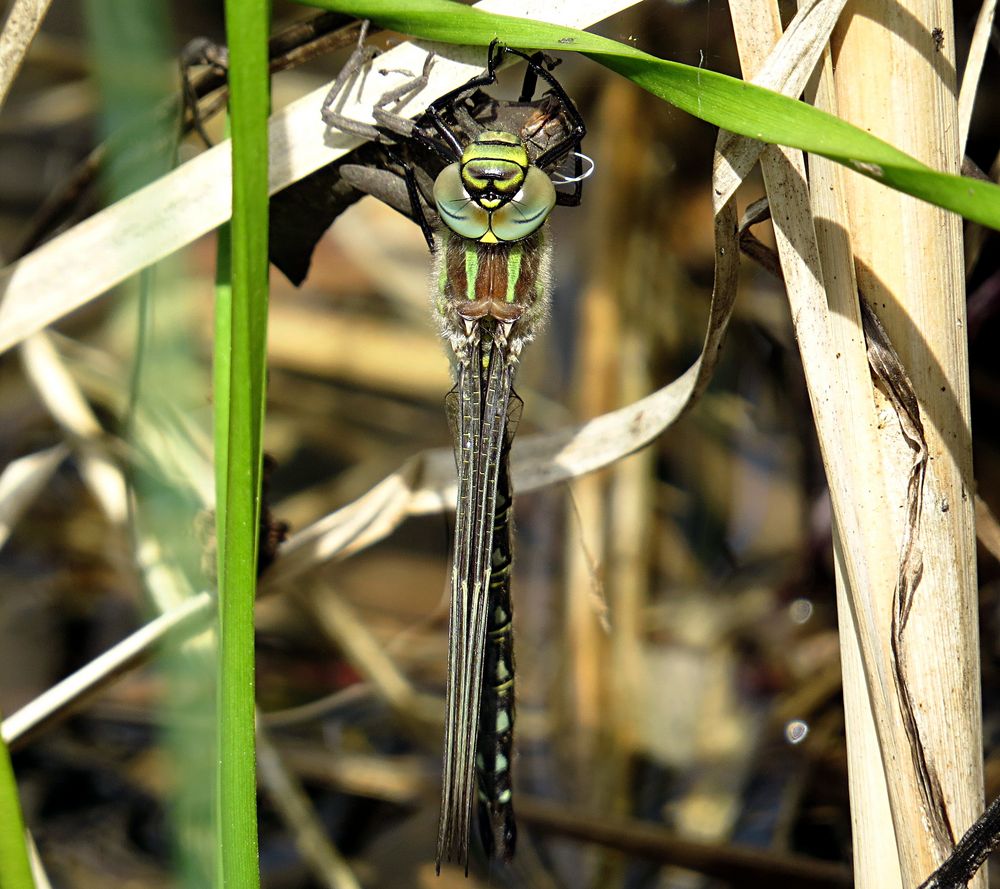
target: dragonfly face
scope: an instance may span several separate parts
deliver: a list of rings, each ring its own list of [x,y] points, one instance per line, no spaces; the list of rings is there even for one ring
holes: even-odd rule
[[[524,239],[539,229],[556,203],[556,191],[548,176],[529,162],[527,150],[520,137],[510,133],[486,131],[465,148],[460,161],[445,168],[435,181],[434,198],[442,222],[452,231],[464,238],[485,243],[515,242]]]

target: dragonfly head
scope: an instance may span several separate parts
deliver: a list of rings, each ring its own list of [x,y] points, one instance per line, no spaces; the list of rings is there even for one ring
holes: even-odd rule
[[[530,166],[526,149],[520,138],[512,134],[496,131],[485,131],[464,149],[460,163],[460,175],[463,186],[468,195],[485,210],[493,211],[510,201],[523,187]]]
[[[523,239],[538,229],[544,222],[555,203],[555,189],[548,175],[530,163],[524,143],[517,135],[498,131],[485,131],[466,147],[459,162],[449,165],[439,175],[435,183],[434,196],[442,220],[447,227],[464,238],[489,243],[510,242]]]

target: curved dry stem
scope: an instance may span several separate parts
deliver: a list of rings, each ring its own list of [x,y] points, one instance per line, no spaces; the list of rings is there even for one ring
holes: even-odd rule
[[[51,4],[51,0],[16,0],[11,4],[0,33],[0,107],[2,107],[11,86],[18,73],[30,46]]]
[[[271,741],[267,733],[261,726],[261,716],[258,711],[256,744],[258,772],[261,782],[286,826],[302,857],[309,865],[317,881],[327,889],[360,889],[361,885],[345,858],[332,844],[324,827],[297,777],[287,767],[280,752]]]
[[[8,464],[0,475],[0,550],[5,545],[18,520],[44,488],[70,451],[65,444],[61,443],[46,449],[29,454],[15,460]]]
[[[986,52],[992,31],[998,0],[983,0],[974,31],[962,79],[958,101],[959,143],[960,149],[964,152],[966,146],[972,114]]]

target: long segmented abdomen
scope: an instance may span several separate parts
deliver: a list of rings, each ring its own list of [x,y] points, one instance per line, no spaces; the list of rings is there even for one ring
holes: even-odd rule
[[[511,766],[513,749],[513,729],[515,712],[513,631],[510,583],[512,555],[512,531],[511,522],[512,502],[506,448],[501,463],[495,512],[489,593],[490,600],[484,660],[483,679],[476,761],[478,791],[480,807],[479,824],[482,841],[488,855],[508,860],[514,855],[516,841],[516,825],[513,811]]]

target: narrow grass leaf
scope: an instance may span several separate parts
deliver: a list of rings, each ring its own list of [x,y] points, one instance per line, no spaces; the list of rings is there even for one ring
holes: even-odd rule
[[[487,46],[494,38],[517,48],[581,52],[636,83],[640,87],[699,118],[730,131],[765,142],[789,146],[830,158],[886,185],[948,209],[991,228],[1000,228],[1000,186],[936,171],[885,142],[813,106],[720,73],[654,57],[628,45],[573,28],[484,12],[447,0],[303,0],[309,5],[370,19],[384,27],[433,41]]]
[[[226,0],[226,20],[230,62],[230,115],[233,157],[233,214],[231,226],[220,235],[215,375],[218,580],[220,605],[219,654],[219,825],[221,886],[249,889],[259,886],[256,802],[253,605],[255,596],[265,378],[268,198],[267,185],[267,122],[269,106],[267,43],[270,11],[268,0]]]
[[[34,885],[26,842],[26,834],[18,794],[17,786],[7,746],[0,737],[0,889],[34,889]]]

